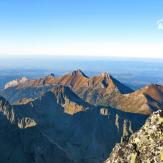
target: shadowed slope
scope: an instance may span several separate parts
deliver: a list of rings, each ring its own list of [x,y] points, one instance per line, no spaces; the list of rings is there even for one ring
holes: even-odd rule
[[[61,147],[51,141],[46,137],[44,136],[37,125],[32,126],[31,124],[29,127],[29,116],[20,112],[8,103],[4,98],[0,97],[0,145],[1,143],[0,150],[1,155],[0,160],[0,162],[7,163],[41,163],[62,163],[64,162],[73,163],[68,156]],[[33,118],[31,114],[30,120],[36,121],[38,119],[33,119]],[[24,121],[24,120],[28,118],[28,121]]]
[[[134,131],[140,128],[146,118],[146,116],[136,114],[126,113],[110,108],[104,108],[94,107],[82,102],[76,95],[69,93],[70,89],[66,87],[62,86],[57,86],[55,90],[46,93],[40,97],[32,101],[22,104],[11,106],[14,117],[8,120],[14,119],[12,124],[22,132],[24,136],[19,143],[23,145],[18,149],[23,148],[24,154],[20,153],[22,157],[26,161],[32,162],[32,160],[38,160],[38,163],[45,159],[49,163],[53,163],[52,159],[58,159],[58,163],[62,162],[62,159],[72,160],[77,163],[99,163],[105,160],[116,142],[120,142],[121,138],[126,135],[130,135]],[[75,114],[71,115],[65,111],[66,106],[64,100],[66,97],[76,106],[81,104],[84,109],[86,107],[82,105],[90,106],[84,111],[80,111]],[[16,162],[19,163],[23,162],[21,159]],[[12,147],[11,141],[9,141],[9,145]],[[69,96],[72,95],[71,97],[67,97],[67,90]],[[8,115],[11,115],[11,111],[10,111]],[[9,140],[7,138],[4,142]],[[15,145],[18,143],[16,140]],[[8,132],[4,133],[8,135]],[[19,154],[19,151],[15,152]],[[14,152],[13,156],[16,154]],[[43,158],[47,156],[47,158]],[[3,147],[2,152],[3,154]]]

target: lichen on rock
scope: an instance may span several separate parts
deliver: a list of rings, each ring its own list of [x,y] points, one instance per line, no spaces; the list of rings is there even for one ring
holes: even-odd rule
[[[104,162],[107,163],[147,163],[151,162],[156,163],[161,163],[161,152],[163,152],[163,119],[162,121],[163,115],[163,111],[159,110],[161,111],[154,112],[148,119],[142,128],[137,132],[131,135],[131,136],[128,141],[117,144],[110,155],[110,157]]]

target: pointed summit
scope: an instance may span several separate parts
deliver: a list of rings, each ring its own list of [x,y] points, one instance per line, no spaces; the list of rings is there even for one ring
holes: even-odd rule
[[[132,93],[133,91],[133,90],[122,83],[116,79],[114,77],[110,76],[109,81],[110,85],[111,85],[119,90],[120,93],[123,94]]]
[[[86,87],[88,86],[88,82],[89,78],[79,69],[77,70],[76,70],[71,73],[65,75],[60,78],[59,77],[58,83],[64,85],[68,86],[73,89],[76,90],[80,89],[82,87]]]
[[[81,71],[83,70],[78,69],[74,71],[73,70],[72,75],[81,75],[87,78],[89,77],[83,73],[85,72]]]
[[[55,77],[54,73],[50,73],[50,75],[48,76]]]
[[[42,80],[42,84],[46,85],[47,84],[51,84],[55,83],[55,79],[56,81],[55,76],[52,72],[50,75],[49,73],[49,75],[44,77]]]
[[[103,72],[99,75],[103,78],[107,78],[107,80],[110,76],[107,72]]]
[[[103,89],[107,89],[106,90],[107,95],[109,92],[109,94],[115,91],[118,91],[123,94],[133,92],[133,90],[126,86],[116,79],[106,72],[101,72],[103,73],[99,73],[101,74],[95,78],[91,78],[93,79],[93,83],[97,83],[93,85],[97,87],[99,86],[103,88]]]
[[[161,104],[159,105],[163,105],[163,86],[156,84],[151,84],[139,90],[136,91],[144,94],[148,97],[152,98],[154,101],[157,101]]]

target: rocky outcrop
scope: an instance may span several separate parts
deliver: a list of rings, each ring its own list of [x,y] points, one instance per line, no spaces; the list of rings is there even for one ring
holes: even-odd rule
[[[28,81],[29,79],[25,77],[22,77],[22,78],[14,80],[11,81],[5,84],[4,89],[10,88],[11,87],[15,87]]]
[[[64,108],[64,112],[68,114],[72,115],[78,112],[84,111],[90,109],[91,109],[91,105],[80,98],[68,87],[61,85],[56,85],[51,91],[54,95],[56,99],[58,104],[62,106]]]
[[[35,120],[29,117],[25,117],[19,120],[18,121],[18,127],[21,128],[28,128],[36,126],[37,124]]]
[[[149,162],[157,163],[161,162],[163,158],[162,159],[163,145],[163,111],[160,110],[152,114],[148,119],[142,128],[137,132],[132,135],[129,139],[125,139],[121,144],[117,144],[114,148],[110,156],[105,162],[106,163],[125,163],[123,162],[129,163],[127,162],[136,163],[151,163]]]
[[[5,116],[8,121],[9,119],[9,122],[14,123],[15,123],[16,119],[15,114],[13,108],[6,99],[0,96],[0,114],[4,115]]]
[[[2,97],[0,97],[0,112],[3,116],[7,117],[6,118],[10,123],[15,125],[19,128],[29,128],[37,125],[36,121],[33,119],[29,117],[22,117],[18,115],[20,114],[16,114],[15,107],[16,106],[12,106]]]

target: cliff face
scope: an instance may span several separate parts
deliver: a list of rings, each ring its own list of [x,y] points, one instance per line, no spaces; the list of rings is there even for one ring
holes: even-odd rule
[[[150,116],[144,125],[139,131],[135,133],[127,140],[127,139],[123,142],[121,144],[117,144],[114,148],[110,156],[105,162],[106,163],[122,163],[126,162],[137,163],[152,163],[150,162],[157,163],[161,163],[161,159],[163,162],[163,155],[162,157],[163,151],[163,111],[157,111]]]

